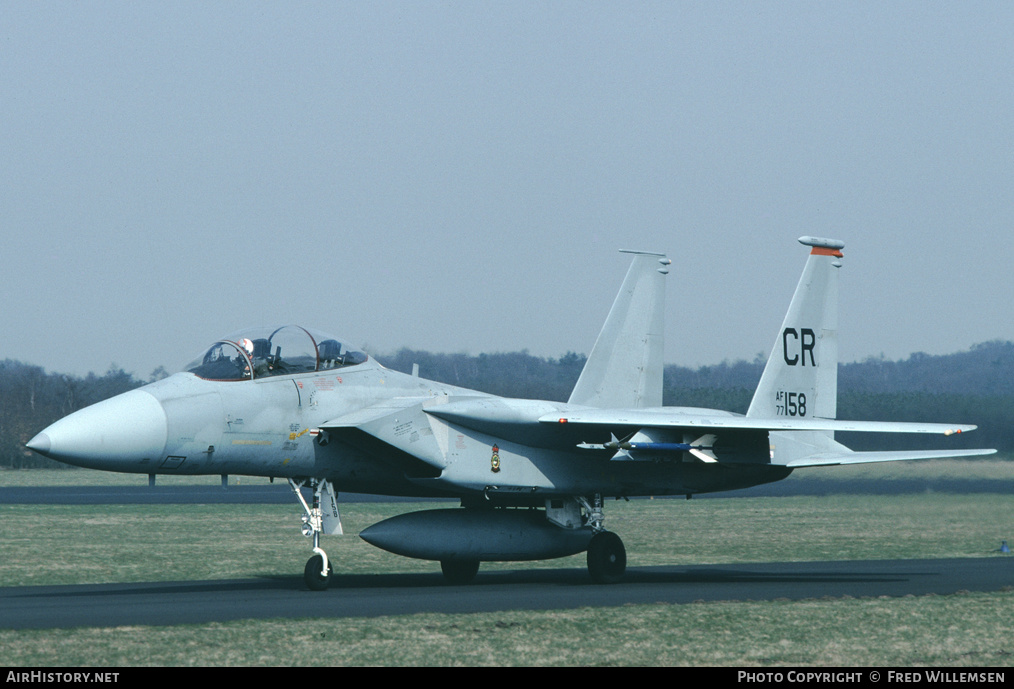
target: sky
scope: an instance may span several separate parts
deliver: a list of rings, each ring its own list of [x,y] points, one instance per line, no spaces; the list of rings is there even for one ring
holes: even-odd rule
[[[845,242],[840,295],[840,359],[953,353],[992,339],[1014,340],[1013,280],[1007,256],[1014,218],[1014,5],[1006,2],[568,2],[120,2],[0,0],[0,314],[0,356],[79,376],[115,366],[145,378],[158,366],[177,371],[216,339],[247,326],[294,323],[336,335],[379,356],[405,347],[451,353],[527,351],[545,357],[589,352],[629,264],[623,248],[668,253],[665,363],[698,366],[768,355],[807,255],[799,236],[831,237]]]

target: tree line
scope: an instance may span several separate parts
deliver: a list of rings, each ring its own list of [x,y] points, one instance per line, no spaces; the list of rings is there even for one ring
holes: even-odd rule
[[[912,354],[907,360],[889,361],[881,357],[839,366],[838,418],[849,419],[973,423],[980,429],[967,437],[957,438],[900,434],[840,434],[840,440],[855,449],[920,449],[930,447],[993,447],[1007,453],[1014,449],[1014,343],[998,340],[977,345],[965,352],[947,355]],[[28,451],[24,444],[48,424],[82,407],[166,376],[161,367],[144,380],[113,366],[103,375],[76,376],[46,372],[42,367],[11,360],[0,361],[0,467],[19,468],[63,466]],[[421,377],[509,397],[566,401],[586,361],[585,355],[569,352],[558,358],[535,357],[526,351],[472,355],[436,353],[404,348],[390,355],[376,357],[388,368],[408,373],[418,363]],[[738,361],[693,369],[674,365],[665,366],[663,398],[664,405],[706,407],[745,413],[765,364],[760,357],[752,362]]]

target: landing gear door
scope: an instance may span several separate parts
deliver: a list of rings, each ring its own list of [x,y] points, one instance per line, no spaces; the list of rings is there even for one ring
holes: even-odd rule
[[[320,501],[320,507],[322,519],[322,532],[328,535],[343,535],[343,532],[336,495],[332,485],[329,481],[323,484],[324,488],[321,492]]]

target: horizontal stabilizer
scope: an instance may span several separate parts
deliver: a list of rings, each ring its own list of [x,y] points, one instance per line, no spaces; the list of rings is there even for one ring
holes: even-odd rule
[[[882,451],[823,453],[792,461],[784,465],[790,468],[798,468],[814,466],[825,466],[925,459],[937,459],[989,455],[997,453],[995,449],[971,449],[973,450],[935,451]]]

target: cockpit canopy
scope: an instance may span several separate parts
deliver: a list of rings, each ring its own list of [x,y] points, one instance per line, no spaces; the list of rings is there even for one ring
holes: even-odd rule
[[[184,370],[207,380],[232,381],[337,369],[362,363],[369,359],[365,353],[349,348],[335,337],[293,325],[279,327],[251,328],[234,333],[216,342],[201,355],[187,365]]]

